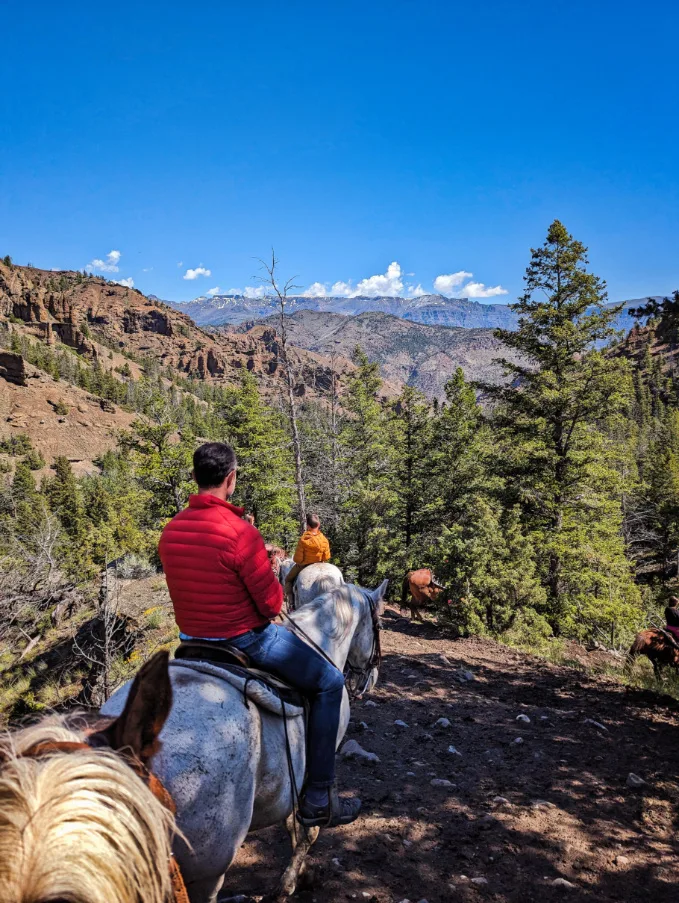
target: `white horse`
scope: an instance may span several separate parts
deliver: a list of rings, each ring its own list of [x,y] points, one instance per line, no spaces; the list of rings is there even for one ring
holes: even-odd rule
[[[192,903],[214,903],[225,874],[248,832],[285,822],[293,811],[293,794],[286,756],[286,726],[296,787],[301,790],[305,769],[305,738],[303,718],[284,719],[251,703],[246,706],[242,693],[221,678],[179,666],[170,668],[173,704],[159,736],[160,750],[148,764],[172,795],[177,807],[177,825],[186,842],[176,840],[175,851]],[[369,689],[376,682],[375,653],[379,639],[379,623],[388,581],[372,592],[352,584],[343,584],[300,608],[292,617],[295,624],[328,655],[341,671],[347,666],[354,674],[363,674],[362,690]],[[298,827],[295,833],[299,841],[277,891],[282,896],[293,893],[305,855],[319,833],[315,828],[305,834]],[[101,710],[103,715],[121,715],[130,691],[129,683],[114,695]],[[349,720],[349,700],[345,689],[337,743],[338,747]]]
[[[300,573],[295,582],[293,591],[294,599],[294,609],[297,609],[318,597],[320,595],[345,584],[344,578],[339,568],[327,562],[307,565]],[[279,575],[279,580],[285,587],[285,579],[295,563],[292,558],[287,558],[280,562]]]

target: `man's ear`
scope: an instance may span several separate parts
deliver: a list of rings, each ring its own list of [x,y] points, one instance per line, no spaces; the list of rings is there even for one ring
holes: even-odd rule
[[[133,756],[145,764],[157,751],[159,746],[158,737],[170,712],[172,704],[172,689],[168,669],[169,653],[163,649],[146,662],[135,677],[122,713],[104,732],[109,745],[113,749]]]

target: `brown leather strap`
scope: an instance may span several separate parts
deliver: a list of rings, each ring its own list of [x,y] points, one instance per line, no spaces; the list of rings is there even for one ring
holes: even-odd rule
[[[178,863],[173,854],[170,860],[170,875],[173,894],[174,899],[174,903],[190,903],[184,880]]]

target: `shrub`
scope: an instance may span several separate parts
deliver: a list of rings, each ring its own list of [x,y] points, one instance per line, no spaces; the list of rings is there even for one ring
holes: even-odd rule
[[[118,562],[117,569],[118,576],[123,579],[141,579],[152,576],[156,573],[156,569],[147,558],[136,553],[128,553]]]
[[[14,456],[24,455],[29,453],[33,448],[31,441],[27,434],[23,433],[18,434],[12,435],[3,440],[0,440],[0,452]]]
[[[53,404],[53,408],[56,414],[63,416],[67,415],[69,413],[70,409],[68,405],[66,405],[64,401],[60,399],[60,400]]]
[[[25,455],[24,461],[32,471],[40,470],[46,466],[46,462],[40,451],[36,449],[32,449]]]
[[[515,618],[511,627],[502,634],[502,640],[510,645],[529,648],[537,650],[545,646],[553,636],[552,628],[544,617],[531,608],[527,608],[520,611]]]

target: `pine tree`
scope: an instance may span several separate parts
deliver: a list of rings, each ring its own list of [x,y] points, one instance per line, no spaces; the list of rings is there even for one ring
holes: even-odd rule
[[[34,478],[27,463],[22,461],[17,462],[11,485],[11,491],[13,526],[17,535],[24,538],[32,534],[38,524],[44,516],[44,508],[41,496],[36,486]]]
[[[399,488],[395,476],[395,449],[390,421],[378,397],[382,383],[378,364],[370,362],[359,348],[353,356],[358,369],[349,381],[345,402],[347,414],[340,436],[342,483],[340,487],[342,520],[336,549],[351,577],[356,577],[359,583],[368,585],[390,574],[390,563],[398,549],[398,536],[394,527]]]
[[[597,347],[614,335],[613,322],[620,309],[606,306],[605,284],[587,270],[586,250],[557,220],[550,226],[544,247],[534,250],[526,275],[526,293],[511,307],[520,315],[517,332],[498,330],[495,335],[522,355],[524,363],[503,362],[512,382],[504,387],[485,387],[498,403],[493,419],[501,447],[500,467],[507,476],[506,503],[518,503],[539,555],[539,572],[548,593],[548,615],[555,630],[574,632],[588,630],[583,614],[591,597],[612,599],[626,616],[638,599],[626,558],[621,526],[621,484],[611,460],[611,449],[597,426],[602,415],[625,410],[632,392],[626,361],[609,357]]]
[[[281,417],[264,403],[259,393],[254,377],[248,373],[243,378],[240,386],[226,390],[219,407],[222,420],[223,438],[233,445],[239,464],[239,476],[234,501],[244,507],[255,516],[256,524],[267,540],[290,546],[295,530],[293,496],[295,485],[294,461],[289,440],[284,429]]]
[[[395,455],[394,468],[398,490],[395,509],[395,516],[398,527],[402,549],[403,566],[406,571],[417,565],[420,539],[428,526],[428,513],[431,506],[430,493],[432,450],[434,424],[429,405],[422,393],[407,385],[392,407],[392,429]]]
[[[643,473],[644,483],[641,493],[642,507],[646,514],[644,534],[650,557],[658,565],[663,576],[671,574],[675,565],[679,574],[679,411],[675,409],[668,412],[665,422],[657,429],[646,454]]]
[[[78,540],[82,538],[83,530],[83,511],[80,499],[79,489],[68,459],[63,456],[58,456],[55,460],[53,466],[56,475],[45,484],[43,490],[48,499],[51,510],[57,515],[67,536],[72,540]]]
[[[138,420],[132,424],[132,431],[121,438],[121,448],[130,454],[136,476],[142,488],[150,493],[151,505],[150,515],[159,523],[173,516],[185,507],[192,487],[191,479],[192,457],[196,442],[192,434],[178,433],[176,423],[168,421],[153,424]]]

